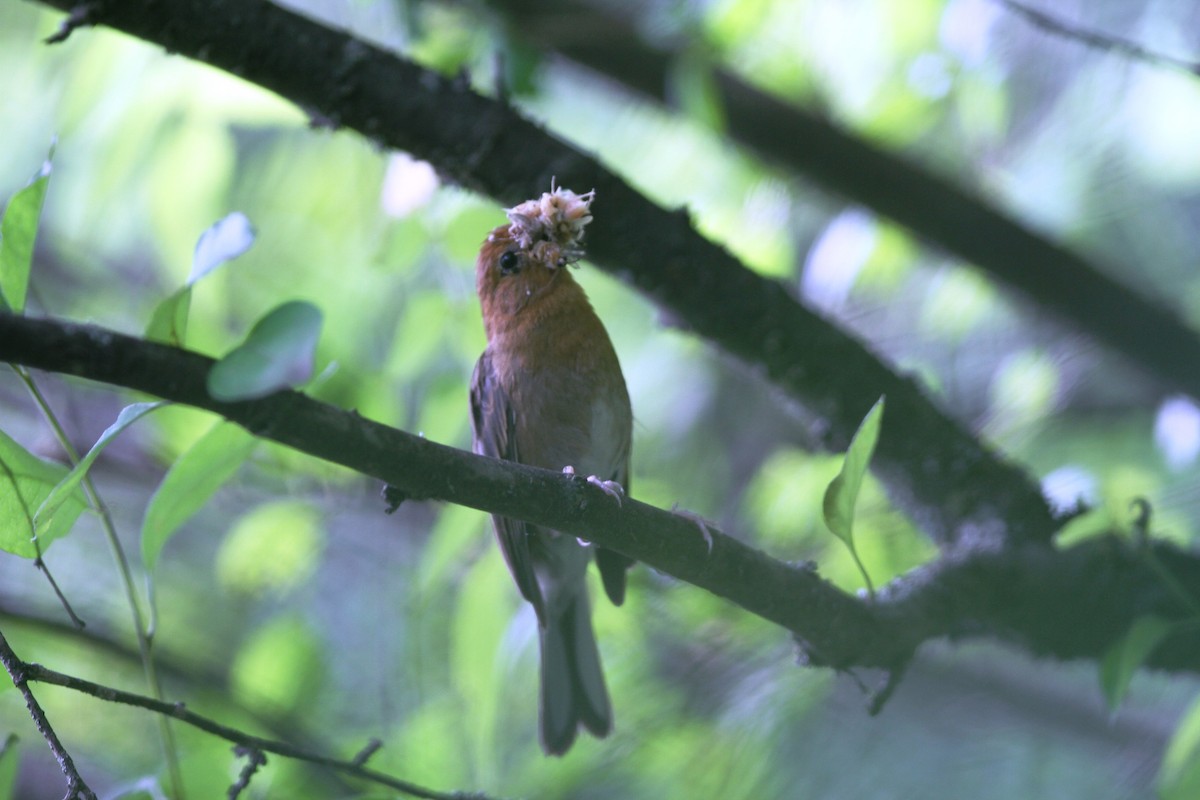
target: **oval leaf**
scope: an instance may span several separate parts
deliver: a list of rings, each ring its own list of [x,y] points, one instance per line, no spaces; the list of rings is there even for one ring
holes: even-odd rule
[[[823,502],[823,511],[826,524],[832,532],[849,546],[853,547],[853,518],[858,495],[878,439],[885,399],[881,397],[874,405],[863,420],[853,438],[845,457],[841,471],[828,487]]]
[[[1100,665],[1101,686],[1110,711],[1115,713],[1127,693],[1132,677],[1169,633],[1172,627],[1171,623],[1157,616],[1149,615],[1137,618],[1123,637],[1111,646],[1105,654]]]
[[[248,250],[254,244],[256,233],[248,218],[241,212],[234,212],[215,223],[200,236],[194,251],[192,269],[188,281],[189,286],[224,263],[239,256]]]
[[[34,516],[35,533],[39,537],[45,536],[52,528],[56,515],[72,494],[76,492],[81,482],[94,462],[107,445],[111,441],[124,430],[146,414],[166,404],[165,400],[152,403],[143,403],[133,404],[122,409],[116,421],[105,430],[89,451],[51,491],[41,504]]]
[[[219,488],[233,476],[252,451],[257,441],[251,434],[233,423],[218,422],[190,447],[170,468],[147,505],[141,531],[142,558],[147,570],[152,571],[164,546],[179,528],[205,504]]]
[[[69,472],[65,466],[39,459],[0,430],[0,549],[25,558],[35,558],[38,554],[33,542],[34,530],[34,512]],[[51,523],[39,540],[43,550],[50,542],[66,533],[87,505],[80,491],[75,491],[68,494]]]
[[[322,322],[321,312],[312,304],[296,301],[278,306],[256,324],[244,343],[229,353],[210,369],[207,381],[208,391],[213,398],[225,402],[254,399],[304,383],[312,376],[315,351]]]
[[[24,309],[32,263],[33,250],[50,174],[50,162],[47,161],[36,179],[30,184],[14,194],[8,204],[0,223],[0,303],[19,315]]]

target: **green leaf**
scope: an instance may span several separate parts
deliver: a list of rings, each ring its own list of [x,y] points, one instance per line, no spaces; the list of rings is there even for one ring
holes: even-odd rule
[[[32,264],[33,249],[50,174],[50,163],[48,159],[36,179],[11,197],[0,223],[0,303],[15,313],[23,313]]]
[[[254,243],[256,234],[247,217],[242,212],[233,212],[210,227],[199,237],[194,251],[191,272],[186,285],[163,300],[156,306],[145,332],[146,338],[178,346],[185,344],[193,285],[216,268],[246,252]]]
[[[39,537],[44,537],[55,524],[55,517],[72,495],[76,493],[91,466],[108,444],[112,440],[129,426],[148,413],[165,405],[165,400],[151,403],[139,403],[126,406],[119,414],[117,420],[104,431],[89,451],[52,490],[41,504],[34,516],[35,533]]]
[[[33,542],[34,528],[34,512],[69,472],[65,466],[37,458],[0,430],[0,548],[24,558],[36,558],[38,554]],[[87,506],[81,492],[71,492],[39,539],[43,550],[55,539],[67,533],[79,515]]]
[[[20,757],[19,748],[19,740],[15,733],[10,733],[7,737],[0,752],[0,799],[7,800],[15,796],[14,792]]]
[[[218,422],[198,440],[172,465],[147,505],[141,531],[142,558],[147,570],[152,571],[163,548],[179,527],[200,509],[224,483],[230,479],[249,456],[257,441],[251,434],[231,422]]]
[[[1200,699],[1196,699],[1181,719],[1163,757],[1157,780],[1157,795],[1160,800],[1192,800],[1200,795]]]
[[[855,545],[853,524],[856,504],[861,487],[878,440],[885,403],[885,399],[882,395],[862,421],[851,442],[840,472],[828,486],[823,499],[823,515],[827,526],[833,534],[845,543],[863,576],[869,590],[873,595],[873,588],[869,577],[858,556]]]
[[[256,323],[245,342],[221,359],[209,372],[207,383],[209,393],[214,399],[225,402],[254,399],[304,383],[312,375],[316,347],[322,322],[321,312],[309,302],[293,301],[279,306]]]
[[[1172,623],[1157,616],[1148,615],[1137,618],[1125,635],[1108,649],[1100,663],[1100,676],[1101,686],[1110,712],[1116,712],[1127,693],[1132,677],[1172,629]]]
[[[192,287],[188,285],[178,290],[157,304],[153,312],[150,322],[145,330],[145,338],[181,347],[185,344],[192,291]]]

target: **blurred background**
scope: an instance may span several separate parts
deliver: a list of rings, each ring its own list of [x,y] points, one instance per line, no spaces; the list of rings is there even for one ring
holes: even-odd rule
[[[439,789],[481,790],[497,796],[608,798],[1153,798],[1200,732],[1181,723],[1200,686],[1194,677],[1142,674],[1118,714],[1107,711],[1092,663],[1038,663],[1017,649],[981,643],[927,645],[889,705],[874,719],[855,679],[797,667],[787,634],[702,592],[641,567],[623,609],[596,599],[595,618],[618,726],[608,741],[582,739],[564,760],[545,759],[536,743],[536,622],[514,589],[481,512],[414,502],[385,517],[377,483],[265,442],[144,573],[137,561],[144,508],[169,466],[217,421],[209,414],[172,406],[142,419],[107,450],[93,473],[157,614],[155,646],[168,698],[238,727],[348,758],[378,737],[372,767]],[[687,206],[701,231],[863,339],[899,369],[919,375],[944,407],[1040,479],[1054,503],[1094,507],[1064,533],[1067,541],[1130,525],[1133,497],[1152,501],[1155,534],[1190,544],[1197,534],[1200,410],[1094,343],[889,223],[731,145],[710,79],[721,68],[963,185],[1193,321],[1200,319],[1200,145],[1200,81],[1051,33],[992,0],[600,2],[578,6],[629,22],[639,47],[669,47],[676,55],[665,108],[519,38],[527,12],[502,3],[315,0],[287,5],[450,74],[465,70],[481,92],[504,84],[520,108],[666,206]],[[504,213],[496,202],[441,183],[425,162],[313,125],[299,109],[239,79],[106,29],[77,30],[64,45],[44,46],[63,16],[28,2],[0,4],[0,199],[24,187],[57,141],[32,280],[30,311],[141,334],[158,302],[186,283],[199,234],[233,210],[245,213],[258,233],[252,249],[195,284],[187,345],[212,356],[227,353],[262,315],[285,300],[310,300],[324,313],[316,397],[437,441],[468,448],[467,381],[484,341],[473,284],[473,254]],[[636,414],[632,490],[642,501],[692,510],[781,560],[817,562],[821,574],[850,591],[862,588],[852,560],[822,526],[819,501],[839,459],[806,451],[793,408],[753,373],[661,319],[655,306],[585,262],[577,274],[606,323],[623,363]],[[0,625],[22,658],[107,684],[146,693],[124,589],[95,516],[86,514],[46,561],[88,628],[73,631],[46,581],[25,558],[0,557]],[[34,688],[91,785],[106,796],[160,796],[165,779],[157,723],[147,715],[43,685]],[[1079,29],[1123,37],[1181,59],[1200,59],[1200,8],[1184,0],[1060,2],[1045,8]],[[934,547],[869,484],[859,506],[858,548],[877,585],[933,557]],[[85,451],[133,398],[94,384],[35,376],[76,447]],[[0,692],[0,730],[21,737],[17,798],[61,797],[63,781],[15,691]],[[243,797],[387,797],[322,770],[272,757]],[[242,765],[225,742],[175,726],[189,797],[222,797]],[[20,380],[0,368],[0,428],[35,453],[59,461],[65,457]]]

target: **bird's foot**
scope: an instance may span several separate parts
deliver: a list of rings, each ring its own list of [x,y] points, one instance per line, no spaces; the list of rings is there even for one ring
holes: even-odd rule
[[[714,523],[693,512],[679,508],[677,502],[671,509],[672,513],[693,522],[698,528],[707,546],[708,552],[711,556],[714,544],[711,526],[716,527]]]
[[[618,482],[609,480],[604,480],[595,475],[588,475],[585,482],[595,486],[615,500],[620,508],[625,494],[624,488]],[[564,474],[575,476],[576,474],[575,469],[571,466],[565,466],[562,471]]]

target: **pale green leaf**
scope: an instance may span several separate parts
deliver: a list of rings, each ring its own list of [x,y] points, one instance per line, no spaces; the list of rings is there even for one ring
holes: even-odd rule
[[[209,393],[215,399],[225,402],[254,399],[302,384],[310,378],[313,372],[316,346],[322,323],[322,313],[309,302],[293,301],[279,306],[257,322],[245,342],[220,360],[209,372],[207,383]]]
[[[11,197],[0,222],[0,302],[15,313],[22,313],[24,309],[32,263],[33,250],[49,179],[49,162],[47,161],[39,177]]]
[[[78,491],[80,485],[94,462],[109,443],[123,431],[139,419],[152,411],[165,405],[165,400],[151,403],[139,403],[126,406],[119,414],[117,420],[104,431],[89,451],[53,489],[41,504],[34,515],[35,532],[38,537],[45,537],[55,524],[55,518],[69,498]]]
[[[1131,680],[1136,672],[1170,632],[1173,625],[1168,621],[1152,615],[1137,618],[1123,637],[1111,646],[1105,654],[1100,665],[1100,679],[1103,692],[1110,711],[1116,712],[1128,691]]]
[[[0,548],[24,558],[36,558],[38,553],[33,541],[35,511],[69,472],[65,466],[37,458],[0,430]],[[79,490],[69,493],[39,541],[43,550],[54,540],[67,533],[87,504]]]
[[[164,546],[183,523],[198,511],[226,481],[230,479],[251,453],[257,440],[241,427],[229,422],[218,422],[189,448],[172,466],[151,498],[144,515],[141,534],[142,558],[147,570],[153,569]]]
[[[854,517],[857,500],[879,437],[885,402],[885,398],[881,396],[862,421],[849,446],[840,472],[828,486],[823,499],[823,515],[827,526],[831,532],[845,543],[858,565],[869,588],[871,584],[870,579],[858,558],[854,540]]]
[[[200,236],[194,251],[192,268],[188,281],[189,286],[216,268],[246,252],[254,243],[256,234],[248,218],[241,212],[233,212],[215,223]]]

